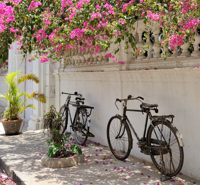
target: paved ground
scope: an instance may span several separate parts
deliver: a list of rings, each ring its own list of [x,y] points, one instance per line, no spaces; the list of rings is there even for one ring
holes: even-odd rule
[[[28,185],[84,185],[89,184],[102,185],[100,184],[109,185],[122,185],[120,184],[142,185],[146,184],[151,185],[175,185],[184,184],[188,185],[195,184],[200,184],[200,183],[181,174],[177,177],[171,180],[160,183],[160,176],[155,168],[148,164],[144,161],[140,161],[132,156],[125,162],[115,160],[108,148],[97,143],[88,142],[86,146],[82,148],[86,161],[84,164],[74,167],[59,169],[50,169],[41,165],[41,158],[43,154],[47,153],[48,148],[45,142],[46,137],[42,131],[29,131],[19,135],[13,136],[6,136],[2,134],[0,136],[0,167],[5,168],[9,175],[13,174],[13,180],[17,181],[17,185],[25,184]],[[75,142],[72,139],[71,142]]]

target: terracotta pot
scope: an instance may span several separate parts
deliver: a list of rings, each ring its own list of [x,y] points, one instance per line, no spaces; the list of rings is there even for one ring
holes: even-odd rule
[[[21,118],[17,120],[10,120],[6,121],[6,119],[2,119],[1,121],[5,131],[5,134],[8,135],[19,134],[19,132],[21,127],[22,121],[23,123],[23,118]]]

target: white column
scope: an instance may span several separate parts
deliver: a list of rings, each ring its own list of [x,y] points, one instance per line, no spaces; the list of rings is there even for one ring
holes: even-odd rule
[[[45,112],[48,112],[50,106],[53,105],[54,105],[55,101],[55,82],[53,74],[54,67],[54,63],[55,62],[51,61],[47,63],[45,63],[46,68],[46,72],[45,74],[46,78],[45,81],[46,79],[45,87],[46,85],[45,93],[47,100],[47,102],[45,106]]]
[[[8,73],[14,72],[18,70],[22,70],[23,73],[25,73],[25,60],[20,52],[18,52],[17,48],[19,47],[16,43],[15,41],[11,46],[14,48],[9,50],[8,65]]]
[[[39,101],[33,99],[33,104],[35,107],[35,109],[33,109],[33,116],[32,114],[31,119],[28,123],[28,130],[35,130],[42,129],[43,127],[42,121],[43,117],[44,109],[44,104],[39,102]],[[39,93],[44,93],[45,88],[45,84],[44,77],[45,79],[44,71],[45,67],[44,65],[46,64],[41,64],[39,60],[39,59],[34,60],[36,61],[32,61],[33,63],[33,73],[40,79],[40,83],[36,84],[37,83],[33,83],[33,91],[39,91]]]

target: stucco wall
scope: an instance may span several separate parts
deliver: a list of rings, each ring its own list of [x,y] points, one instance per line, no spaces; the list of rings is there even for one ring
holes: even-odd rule
[[[86,99],[86,104],[88,104],[95,107],[92,116],[92,131],[95,135],[94,141],[95,140],[107,146],[106,129],[109,118],[117,113],[121,113],[121,110],[117,110],[114,104],[116,98],[124,98],[130,94],[134,96],[141,96],[145,98],[145,102],[150,103],[157,103],[159,106],[159,114],[175,114],[174,124],[179,130],[183,134],[185,147],[184,148],[185,159],[182,172],[187,175],[196,178],[200,180],[200,161],[199,157],[200,149],[200,133],[199,135],[200,127],[200,118],[199,114],[200,106],[200,100],[199,96],[200,92],[200,69],[169,69],[167,70],[150,70],[115,72],[84,72],[60,73],[60,82],[56,81],[56,95],[55,104],[59,107],[64,103],[66,96],[60,94],[62,91],[71,92],[77,91],[83,94]],[[130,117],[137,132],[138,132],[141,137],[144,124],[144,118],[142,114],[132,112]],[[136,138],[134,137],[134,144],[132,154],[138,157],[150,160],[150,157],[140,153],[136,143]],[[127,105],[131,108],[139,108],[139,102],[132,102]]]

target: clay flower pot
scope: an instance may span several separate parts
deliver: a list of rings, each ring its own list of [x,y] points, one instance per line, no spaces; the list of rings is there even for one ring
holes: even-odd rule
[[[19,132],[21,127],[22,121],[23,123],[23,118],[21,118],[17,120],[9,120],[7,121],[6,119],[2,119],[1,121],[4,128],[5,132],[6,135],[10,135],[19,134]]]

